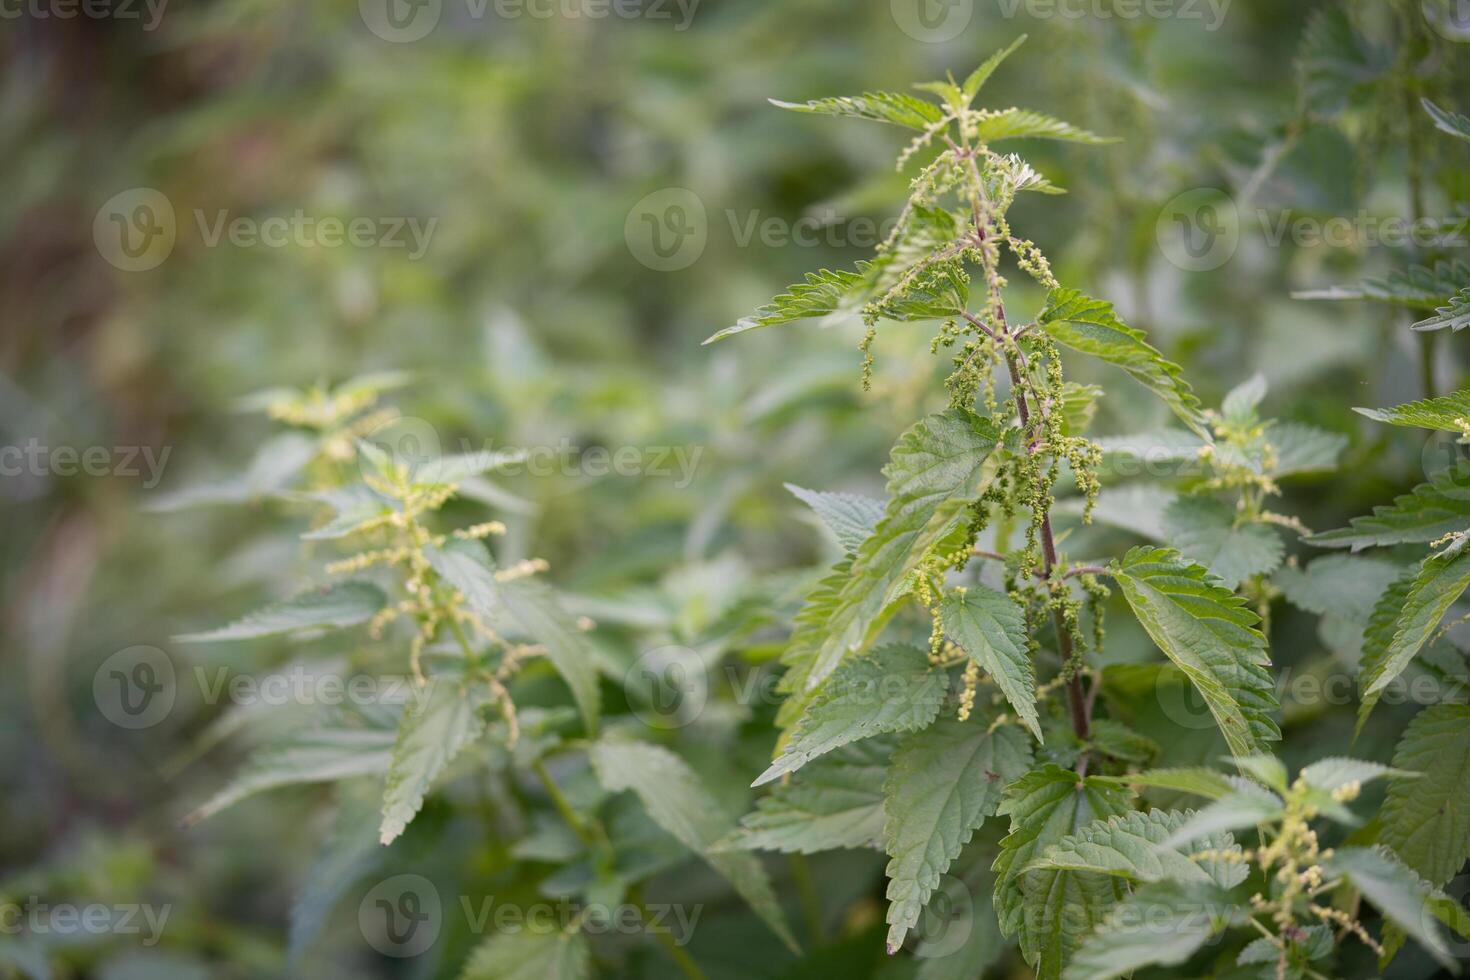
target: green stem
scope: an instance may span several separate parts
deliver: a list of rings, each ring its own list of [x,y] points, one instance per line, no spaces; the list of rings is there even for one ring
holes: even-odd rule
[[[650,931],[674,961],[688,980],[708,980],[695,960],[673,938],[667,929],[653,926],[650,922],[640,886],[630,887],[628,896],[631,903],[637,907],[641,920],[650,924]]]
[[[807,859],[802,853],[792,853],[789,860],[793,879],[797,889],[801,907],[806,921],[809,939],[812,945],[820,945],[824,940],[823,919],[821,905]]]

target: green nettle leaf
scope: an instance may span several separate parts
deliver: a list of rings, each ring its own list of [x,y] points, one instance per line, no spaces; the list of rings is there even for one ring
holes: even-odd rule
[[[1248,829],[1280,818],[1285,812],[1284,801],[1274,793],[1246,780],[1235,781],[1232,792],[1213,801],[1191,817],[1165,840],[1165,846],[1175,846],[1181,843],[1226,831]]]
[[[1098,873],[1026,869],[1051,846],[1098,819],[1120,815],[1130,810],[1128,792],[1093,776],[1082,778],[1074,771],[1050,763],[1023,776],[1006,788],[998,813],[1011,817],[1010,832],[1001,842],[1001,851],[992,868],[997,873],[994,901],[1003,934],[1018,937],[1025,958],[1036,970],[1039,977],[1054,980],[1080,943],[1082,937],[1103,919],[1126,890],[1126,884],[1115,877]]]
[[[1182,767],[1146,771],[1113,777],[1093,777],[1099,780],[1121,786],[1130,786],[1140,788],[1155,788],[1198,795],[1211,799],[1219,799],[1235,791],[1237,785],[1227,776],[1214,770],[1198,767]]]
[[[1260,523],[1237,523],[1237,511],[1225,502],[1207,496],[1183,496],[1176,499],[1164,513],[1163,524],[1167,538],[1184,557],[1204,565],[1228,588],[1233,589],[1244,579],[1273,571],[1282,561],[1284,549],[1280,536],[1272,526]]]
[[[1182,377],[1181,369],[1148,343],[1144,332],[1128,326],[1118,319],[1112,304],[1090,298],[1075,290],[1057,289],[1049,296],[1047,306],[1038,319],[1043,329],[1059,344],[1096,357],[1121,368],[1160,397],[1180,419],[1204,441],[1213,441],[1200,401]]]
[[[1457,972],[1458,966],[1430,905],[1442,895],[1383,846],[1371,848],[1353,847],[1338,848],[1331,857],[1323,862],[1324,876],[1329,880],[1344,878],[1391,923],[1421,945],[1449,970]]]
[[[1449,534],[1470,528],[1470,463],[1462,463],[1436,474],[1431,482],[1418,485],[1410,493],[1396,497],[1392,504],[1375,507],[1372,515],[1351,519],[1349,527],[1316,534],[1305,540],[1312,544],[1327,547],[1350,547],[1354,552],[1373,546],[1431,542]]]
[[[786,489],[811,507],[831,530],[844,550],[850,555],[855,553],[864,540],[871,536],[884,513],[884,501],[856,494],[812,491],[787,483]]]
[[[948,684],[947,673],[929,664],[928,653],[923,649],[889,645],[843,664],[810,699],[776,760],[751,784],[757,787],[793,772],[818,757],[850,743],[881,733],[911,731],[932,724],[946,695]]]
[[[1393,777],[1380,814],[1382,825],[1381,838],[1406,864],[1432,883],[1440,886],[1457,874],[1470,856],[1470,705],[1437,704],[1420,711],[1406,729],[1393,756],[1395,769],[1422,774],[1417,778]]]
[[[592,975],[590,947],[580,931],[547,930],[527,928],[518,931],[499,933],[483,942],[471,955],[459,976],[459,980],[585,980]]]
[[[751,315],[716,333],[704,341],[706,345],[749,331],[805,319],[829,315],[840,309],[848,296],[872,284],[872,264],[862,264],[857,272],[824,270],[814,273],[807,273],[805,282],[795,284]]]
[[[1185,560],[1173,549],[1133,548],[1112,569],[1127,602],[1156,645],[1186,674],[1204,699],[1221,730],[1232,753],[1238,757],[1260,754],[1262,743],[1279,738],[1279,730],[1270,715],[1278,709],[1264,636],[1255,628],[1259,618],[1245,606],[1245,601],[1220,585],[1203,566]]]
[[[1434,120],[1439,130],[1460,139],[1470,141],[1470,117],[1452,110],[1443,109],[1428,99],[1424,98],[1420,101],[1424,108]]]
[[[1338,7],[1323,7],[1313,14],[1304,33],[1298,64],[1302,90],[1310,111],[1331,116],[1337,114],[1368,91],[1393,65],[1393,52],[1385,45],[1374,42],[1357,29],[1348,11]]]
[[[811,591],[794,618],[791,638],[781,657],[781,662],[787,669],[778,683],[778,690],[786,696],[777,712],[776,724],[785,731],[799,718],[809,699],[807,682],[814,666],[815,652],[827,637],[827,626],[840,602],[842,592],[851,578],[852,558],[844,558],[833,566]]]
[[[1403,779],[1413,779],[1414,773],[1374,762],[1343,757],[1328,757],[1303,767],[1298,775],[1310,788],[1329,794],[1350,783],[1365,784],[1380,778],[1391,777]]]
[[[987,143],[1010,139],[1027,138],[1056,140],[1094,145],[1099,145],[1119,142],[1117,138],[1100,136],[1063,121],[1035,111],[1015,108],[1010,108],[992,113],[978,122],[977,137],[980,142]]]
[[[914,129],[924,131],[943,120],[945,114],[938,105],[904,93],[874,92],[852,97],[830,97],[801,103],[787,102],[773,99],[769,100],[775,106],[792,111],[858,118],[867,120],[892,123]]]
[[[255,794],[283,786],[337,781],[355,777],[383,775],[389,768],[394,736],[391,731],[375,729],[310,729],[294,733],[284,741],[258,750],[250,757],[228,786],[186,817],[185,824],[197,823]]]
[[[1025,726],[1041,741],[1042,737],[1036,706],[1035,675],[1027,636],[1024,610],[1006,594],[981,586],[973,586],[963,591],[947,594],[940,603],[939,613],[943,629],[995,682]]]
[[[1268,384],[1264,374],[1257,372],[1248,379],[1229,391],[1224,398],[1221,405],[1221,411],[1226,421],[1234,426],[1243,427],[1254,423],[1258,419],[1257,408],[1268,392]]]
[[[1385,409],[1355,408],[1356,412],[1374,420],[1396,425],[1463,433],[1470,429],[1470,388],[1442,396],[1409,403]]]
[[[1293,298],[1311,300],[1357,300],[1366,299],[1423,309],[1432,309],[1442,303],[1446,297],[1458,291],[1466,282],[1470,282],[1470,266],[1457,259],[1452,261],[1439,261],[1433,267],[1413,266],[1392,272],[1384,279],[1365,279],[1353,286],[1340,286],[1327,289],[1292,293]]]
[[[379,840],[384,846],[399,837],[418,812],[435,779],[461,751],[485,732],[487,726],[479,710],[490,701],[488,691],[478,686],[466,686],[451,678],[430,678],[427,688],[416,691],[401,719],[384,790]]]
[[[982,716],[962,721],[948,719],[904,737],[893,757],[885,786],[884,803],[889,907],[887,949],[895,953],[919,917],[945,872],[985,818],[996,813],[1004,787],[1027,772],[1033,759],[1031,745],[1025,734],[1005,724],[990,732],[988,721]]]
[[[1106,463],[1123,475],[1138,475],[1142,467],[1170,464],[1170,472],[1156,475],[1177,475],[1183,470],[1177,464],[1196,463],[1200,460],[1200,451],[1207,444],[1195,433],[1174,428],[1166,428],[1155,431],[1123,436],[1101,437],[1094,440],[1102,450]]]
[[[1273,454],[1274,465],[1268,466],[1268,474],[1274,477],[1283,477],[1306,473],[1328,472],[1336,469],[1341,455],[1348,445],[1348,436],[1293,422],[1274,423],[1267,431],[1266,438]]]
[[[320,448],[319,441],[299,432],[285,432],[270,439],[257,450],[245,472],[239,475],[187,486],[150,496],[141,506],[142,511],[154,513],[170,513],[198,507],[245,504],[283,492],[316,456]]]
[[[804,671],[804,697],[829,677],[843,659],[865,650],[911,588],[911,575],[927,552],[967,520],[966,508],[981,495],[995,466],[990,457],[1002,437],[993,423],[967,410],[955,409],[920,420],[897,441],[885,470],[889,498],[884,518],[858,550],[835,599],[823,596],[827,619],[795,634],[786,661]]]
[[[1212,834],[1167,846],[1163,843],[1187,825],[1193,813],[1153,810],[1146,812],[1135,811],[1096,821],[1047,849],[1028,869],[1099,873],[1119,877],[1135,884],[1166,880],[1214,884],[1229,889],[1242,882],[1250,870],[1244,862],[1218,858],[1196,861],[1187,855],[1205,850],[1240,853],[1240,848],[1229,833]]]
[[[879,846],[884,836],[883,791],[892,744],[890,739],[878,737],[847,745],[810,763],[790,779],[777,784],[770,794],[758,800],[754,811],[741,819],[741,826],[720,843],[720,849],[772,850],[807,854],[839,848],[866,848]]]
[[[337,810],[330,835],[315,856],[291,905],[289,922],[288,963],[294,966],[300,961],[324,926],[336,904],[353,884],[374,867],[385,853],[378,843],[378,788],[374,780],[338,785]],[[387,767],[389,751],[382,752],[383,770]]]
[[[872,304],[869,308],[871,314],[880,318],[902,322],[949,318],[961,316],[967,308],[969,293],[968,278],[958,263],[939,263],[914,276],[902,292],[892,297]]]
[[[1375,609],[1366,634],[1360,669],[1361,702],[1358,724],[1359,731],[1384,690],[1409,664],[1435,631],[1451,606],[1470,585],[1470,538],[1462,537],[1448,548],[1425,559],[1417,572],[1412,572],[1389,589]]]
[[[1436,308],[1434,315],[1413,323],[1411,328],[1418,331],[1434,331],[1448,328],[1455,333],[1470,324],[1470,286],[1466,286],[1451,296],[1445,304]]]
[[[476,541],[454,541],[442,548],[426,551],[432,568],[447,582],[463,594],[471,608],[491,625],[523,634],[544,648],[546,658],[568,684],[589,733],[596,731],[600,709],[595,654],[587,637],[550,587],[532,576],[502,582],[495,579],[493,562],[483,544]]]
[[[303,540],[335,540],[343,538],[379,521],[396,510],[396,503],[363,484],[358,483],[332,489],[291,494],[288,499],[323,505],[331,509],[331,517],[327,522],[301,535]]]
[[[1334,616],[1365,627],[1376,603],[1386,589],[1404,573],[1403,566],[1382,558],[1343,554],[1333,554],[1316,559],[1304,568],[1293,566],[1280,568],[1273,578],[1273,583],[1282,590],[1288,601],[1302,610],[1321,616]]]
[[[1062,974],[1063,980],[1112,980],[1147,966],[1177,966],[1184,963],[1213,937],[1231,924],[1234,902],[1227,893],[1209,884],[1162,881],[1144,886],[1117,906],[1100,926],[1083,943]]]
[[[645,743],[604,739],[589,748],[589,759],[601,782],[611,792],[634,791],[653,821],[701,857],[729,881],[756,913],[794,952],[798,946],[789,931],[769,878],[755,855],[739,850],[720,850],[715,847],[732,829],[732,823],[715,803],[695,773],[683,759],[664,748]]]
[[[1028,39],[1028,35],[1022,34],[1007,47],[994,53],[975,69],[966,79],[960,88],[966,106],[970,105],[982,87],[998,67]]]
[[[284,600],[270,604],[237,620],[229,625],[208,631],[178,635],[173,638],[176,642],[213,642],[245,639],[311,629],[342,628],[366,622],[386,605],[388,599],[377,586],[368,582],[351,580],[305,591]]]

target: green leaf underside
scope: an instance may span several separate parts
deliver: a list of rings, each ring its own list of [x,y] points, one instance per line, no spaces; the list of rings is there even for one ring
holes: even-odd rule
[[[1442,396],[1408,403],[1385,409],[1355,408],[1356,412],[1374,420],[1400,426],[1423,428],[1462,433],[1470,429],[1470,388]]]
[[[1385,688],[1403,672],[1433,634],[1451,606],[1470,585],[1470,548],[1462,538],[1456,545],[1424,560],[1419,569],[1410,573],[1390,587],[1375,609],[1366,631],[1359,678],[1362,691],[1358,725],[1361,729]]]
[[[877,847],[883,842],[883,790],[892,741],[879,736],[847,745],[811,762],[789,780],[774,785],[772,792],[757,801],[756,809],[742,818],[740,827],[720,843],[722,848],[756,849],[808,854],[832,849]]]
[[[1235,508],[1213,497],[1183,496],[1176,499],[1165,512],[1163,522],[1168,541],[1185,557],[1204,565],[1228,588],[1234,589],[1242,580],[1270,572],[1279,566],[1284,554],[1284,546],[1279,534],[1271,526],[1258,523],[1237,524]]]
[[[870,92],[859,96],[822,98],[801,103],[770,99],[772,105],[793,111],[848,117],[890,123],[922,131],[941,121],[945,115],[943,109],[934,103],[904,93],[882,92]]]
[[[1183,828],[1194,815],[1189,811],[1154,810],[1146,812],[1135,811],[1093,822],[1075,834],[1066,837],[1048,849],[1029,868],[1105,874],[1119,877],[1136,884],[1163,880],[1212,884],[1228,889],[1242,882],[1250,869],[1242,862],[1216,858],[1194,861],[1187,855],[1207,850],[1238,853],[1240,848],[1229,833],[1217,833],[1167,846],[1163,843]]]
[[[479,709],[489,702],[489,693],[477,686],[468,687],[444,678],[431,678],[427,689],[411,700],[401,719],[385,784],[379,838],[382,844],[387,845],[400,836],[418,812],[435,779],[463,749],[485,732],[486,726]]]
[[[1434,120],[1437,128],[1441,131],[1462,140],[1470,141],[1470,118],[1458,112],[1442,108],[1426,98],[1422,98],[1421,103],[1424,108]]]
[[[888,923],[887,948],[892,953],[899,948],[956,856],[985,818],[995,813],[1004,787],[1027,772],[1032,762],[1031,744],[1025,733],[1004,725],[991,732],[983,715],[962,721],[946,719],[902,739],[889,768],[884,797],[886,851],[890,858],[887,868]]]
[[[533,576],[502,582],[495,579],[493,562],[483,544],[475,541],[453,541],[442,549],[431,549],[427,556],[436,573],[465,596],[468,606],[495,628],[513,627],[509,632],[522,633],[544,648],[546,658],[568,684],[588,732],[596,732],[600,708],[595,654],[590,642],[551,588]]]
[[[325,925],[334,907],[355,882],[375,866],[383,852],[378,843],[377,832],[379,818],[375,783],[365,780],[349,785],[339,785],[333,828],[314,858],[291,904],[287,951],[289,964],[294,967],[302,958]],[[382,758],[385,770],[389,754],[385,751]]]
[[[948,676],[930,665],[927,650],[889,645],[843,664],[811,698],[780,754],[752,785],[759,786],[802,768],[808,762],[842,746],[880,733],[909,731],[928,726],[936,716],[947,692]]]
[[[825,316],[836,312],[850,294],[873,283],[873,267],[869,264],[860,265],[858,272],[827,270],[807,274],[804,282],[794,284],[750,316],[744,317],[735,324],[716,333],[703,342],[709,344],[749,331],[784,324],[803,319]]]
[[[1470,464],[1462,463],[1435,475],[1432,481],[1418,485],[1409,493],[1396,497],[1392,504],[1377,506],[1371,515],[1351,519],[1348,527],[1320,533],[1307,539],[1310,544],[1328,547],[1349,547],[1355,552],[1373,546],[1427,543],[1470,526]]]
[[[1341,847],[1323,864],[1328,880],[1344,877],[1389,921],[1422,946],[1446,967],[1455,970],[1457,965],[1442,930],[1426,910],[1435,893],[1433,888],[1385,848]]]
[[[371,583],[353,580],[305,591],[247,614],[229,625],[212,630],[175,636],[175,642],[215,642],[245,639],[310,629],[343,628],[365,622],[373,617],[387,603],[387,598],[379,588]]]
[[[953,410],[920,420],[897,441],[885,470],[889,498],[883,520],[855,554],[844,582],[824,580],[808,604],[826,614],[823,619],[808,615],[795,631],[784,661],[798,671],[795,681],[800,684],[789,718],[842,661],[865,650],[911,587],[911,575],[930,549],[965,524],[967,506],[977,500],[995,467],[990,458],[1001,437],[993,423],[966,410]]]
[[[1127,813],[1129,793],[1091,776],[1081,780],[1075,772],[1050,763],[1029,773],[1008,787],[998,812],[1010,817],[1010,832],[1003,841],[993,869],[997,874],[994,899],[1003,934],[1018,937],[1024,957],[1043,979],[1059,977],[1062,965],[1078,947],[1082,937],[1104,918],[1127,887],[1119,879],[1101,874],[1024,869],[1048,848],[1096,820]]]
[[[518,931],[499,933],[482,942],[470,956],[459,976],[459,980],[585,980],[592,976],[592,959],[590,947],[585,937],[578,931],[547,931],[527,927]]]
[[[1088,936],[1061,976],[1066,980],[1107,980],[1130,975],[1137,969],[1149,966],[1178,966],[1184,963],[1219,932],[1230,924],[1233,899],[1211,884],[1161,881],[1144,886],[1120,903],[1092,935]]]
[[[1433,331],[1447,328],[1456,333],[1470,324],[1470,286],[1466,286],[1450,296],[1445,304],[1436,308],[1433,315],[1415,322],[1411,328],[1417,331]]]
[[[1245,601],[1220,585],[1201,565],[1186,561],[1173,549],[1133,548],[1113,570],[1127,602],[1156,645],[1186,674],[1205,700],[1232,753],[1238,757],[1259,754],[1263,743],[1279,738],[1280,732],[1270,715],[1278,709],[1263,635],[1255,628],[1259,618],[1245,606]]]
[[[1357,300],[1366,299],[1424,309],[1434,309],[1470,281],[1470,266],[1457,259],[1437,262],[1433,267],[1411,266],[1403,270],[1395,270],[1383,279],[1364,279],[1356,285],[1293,293],[1293,298],[1312,300]]]
[[[1009,596],[983,586],[972,586],[963,593],[949,593],[941,600],[939,612],[943,629],[996,684],[1023,723],[1040,742],[1042,738],[1036,707],[1035,676],[1027,636],[1024,610]]]
[[[715,846],[733,827],[688,764],[669,750],[645,743],[603,739],[589,749],[589,759],[601,782],[611,792],[634,791],[653,821],[720,872],[763,921],[793,952],[797,949],[767,874],[755,854],[737,850],[715,850]]]
[[[1059,289],[1052,292],[1038,322],[1056,342],[1077,351],[1097,357],[1122,369],[1161,398],[1176,415],[1203,440],[1213,441],[1200,401],[1182,377],[1181,369],[1148,343],[1143,332],[1128,326],[1119,320],[1111,304],[1090,298],[1074,290]]]
[[[1032,110],[1010,108],[996,112],[980,120],[977,126],[977,137],[980,142],[987,143],[1011,139],[1028,138],[1056,140],[1094,145],[1118,142],[1116,138],[1102,137],[1058,119]]]
[[[856,494],[812,491],[787,483],[786,489],[813,509],[835,536],[843,549],[849,555],[855,553],[865,539],[871,536],[884,513],[884,501]]]
[[[1423,774],[1417,778],[1392,778],[1380,815],[1382,823],[1381,838],[1407,865],[1435,885],[1443,885],[1459,872],[1470,855],[1470,705],[1438,704],[1420,711],[1407,727],[1397,747],[1393,760],[1395,769]]]
[[[197,823],[255,794],[283,786],[337,781],[354,777],[379,776],[388,771],[393,741],[393,732],[376,729],[312,729],[293,734],[284,742],[257,750],[235,776],[230,784],[184,819],[187,824]]]

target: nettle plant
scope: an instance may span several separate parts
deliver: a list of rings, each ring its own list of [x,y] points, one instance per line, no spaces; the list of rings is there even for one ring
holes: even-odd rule
[[[1302,427],[1272,427],[1256,415],[1265,386],[1256,378],[1232,393],[1219,412],[1206,411],[1179,370],[1107,304],[1061,284],[1040,249],[1011,226],[1008,213],[1019,193],[1060,190],[1001,142],[1025,137],[1098,144],[1100,137],[1035,111],[976,108],[975,97],[1015,44],[966,77],[917,86],[931,99],[892,92],[778,106],[889,123],[918,131],[898,165],[920,162],[895,228],[874,259],[850,271],[819,271],[712,340],[807,318],[859,312],[866,323],[865,377],[879,324],[941,321],[932,349],[950,356],[947,409],[916,421],[896,442],[886,469],[887,502],[846,494],[802,493],[841,541],[846,553],[806,598],[785,653],[777,752],[755,784],[773,787],[727,845],[804,852],[878,845],[887,853],[887,950],[895,953],[918,927],[960,853],[992,816],[1007,825],[991,870],[998,925],[1041,978],[1104,980],[1152,965],[1180,966],[1210,943],[1218,951],[1192,960],[1190,976],[1324,977],[1346,944],[1358,941],[1386,959],[1407,935],[1453,966],[1440,918],[1466,933],[1459,908],[1363,829],[1349,846],[1323,846],[1317,821],[1358,824],[1348,805],[1370,779],[1411,773],[1338,757],[1321,760],[1292,778],[1266,748],[1280,737],[1274,680],[1259,617],[1230,586],[1246,581],[1263,608],[1283,549],[1276,531],[1306,529],[1268,507],[1278,477],[1334,465],[1342,439]],[[1140,437],[1101,443],[1085,434],[1098,389],[1067,381],[1063,350],[1117,366],[1162,399],[1186,429],[1155,441],[1196,466],[1165,516],[1167,547],[1136,547],[1107,561],[1066,555],[1053,523],[1061,479],[1075,485],[1074,509],[1091,518],[1107,453],[1146,454]],[[1227,774],[1201,768],[1135,771],[1152,757],[1148,739],[1099,710],[1104,601],[1113,590],[1207,707],[1239,771]],[[1039,310],[1020,316],[1007,304],[1007,260],[1046,293]],[[1404,615],[1424,628],[1442,609],[1445,590],[1430,583]],[[1147,809],[1141,795],[1154,790],[1204,797],[1200,810]],[[913,618],[931,625],[928,644],[883,641]],[[1432,583],[1448,561],[1470,570],[1461,541],[1425,565]],[[1447,840],[1444,867],[1464,862],[1466,840]],[[998,954],[981,949],[966,968],[972,976]],[[1375,936],[1360,898],[1376,908],[1385,924]]]
[[[443,826],[408,850],[388,847],[407,834],[431,795],[468,782],[490,787],[479,808],[489,812],[496,844],[479,873],[449,874],[466,897],[488,894],[499,903],[565,900],[572,914],[549,922],[531,918],[482,940],[457,975],[467,980],[522,976],[585,978],[600,957],[589,937],[629,929],[608,919],[636,910],[646,940],[658,940],[685,975],[703,975],[665,920],[672,906],[650,911],[641,894],[642,883],[698,854],[789,948],[796,948],[767,873],[755,855],[716,846],[735,828],[698,774],[671,750],[636,737],[647,728],[632,712],[604,719],[601,678],[623,679],[623,670],[593,642],[594,622],[569,612],[566,598],[548,583],[543,559],[497,562],[486,544],[507,531],[499,520],[479,520],[456,527],[449,510],[462,497],[482,504],[505,497],[484,476],[519,462],[522,452],[436,453],[434,433],[377,402],[381,393],[406,382],[402,375],[357,378],[334,389],[270,390],[245,402],[291,428],[268,445],[243,477],[177,494],[167,507],[270,497],[309,507],[316,516],[301,540],[327,580],[216,629],[177,636],[177,643],[251,642],[270,637],[336,640],[350,652],[325,656],[313,649],[293,665],[310,678],[333,677],[352,697],[307,698],[297,705],[235,705],[203,736],[201,748],[248,733],[260,744],[234,780],[185,819],[192,825],[261,792],[307,783],[331,786],[338,816],[291,912],[290,963],[297,967],[353,884],[376,871],[444,868],[429,856]],[[375,947],[398,957],[425,956],[446,921],[423,922],[429,941],[416,947],[400,922],[386,922]],[[394,895],[381,902],[428,918],[426,897]],[[553,675],[566,685],[559,694],[546,688]]]

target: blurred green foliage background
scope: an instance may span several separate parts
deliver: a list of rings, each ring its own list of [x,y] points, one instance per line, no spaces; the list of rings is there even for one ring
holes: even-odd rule
[[[1277,508],[1321,530],[1409,488],[1445,447],[1355,417],[1350,408],[1419,398],[1425,379],[1411,314],[1386,306],[1295,301],[1290,296],[1434,256],[1366,241],[1271,243],[1273,220],[1447,216],[1470,197],[1470,157],[1416,109],[1420,95],[1470,110],[1470,42],[1414,2],[1235,0],[1214,16],[1123,17],[1108,0],[1081,6],[958,0],[929,12],[966,19],[952,38],[930,41],[907,0],[712,0],[619,6],[638,16],[590,16],[579,3],[502,8],[445,0],[425,37],[394,42],[369,29],[382,3],[171,0],[160,12],[113,2],[105,16],[56,17],[56,4],[29,2],[0,23],[0,426],[6,446],[108,447],[111,473],[67,475],[55,464],[0,478],[4,680],[0,697],[0,894],[77,901],[170,903],[173,917],[157,946],[112,936],[45,946],[55,975],[92,977],[455,976],[470,938],[450,935],[437,955],[408,963],[377,956],[356,934],[350,890],[302,966],[285,967],[288,913],[326,830],[319,794],[272,794],[188,830],[178,820],[226,780],[254,734],[199,745],[221,713],[189,682],[165,723],[134,733],[113,727],[94,705],[93,676],[108,655],[139,644],[165,649],[178,667],[259,671],[299,655],[282,642],[200,652],[169,640],[293,590],[321,563],[286,532],[303,518],[265,497],[168,516],[146,510],[162,494],[246,468],[275,426],[236,407],[246,393],[397,369],[413,376],[391,399],[450,449],[511,446],[680,447],[698,455],[692,478],[564,473],[504,481],[493,512],[510,526],[504,557],[545,556],[556,584],[580,597],[613,664],[672,643],[745,673],[769,670],[802,591],[832,546],[783,484],[881,493],[880,465],[904,424],[945,400],[924,324],[880,333],[873,391],[859,390],[861,323],[794,325],[706,349],[700,342],[814,268],[845,268],[866,255],[906,185],[889,164],[906,137],[883,127],[780,113],[766,102],[893,88],[969,69],[1023,31],[1032,39],[985,90],[990,105],[1025,104],[1123,140],[1104,149],[1028,145],[1028,158],[1071,194],[1019,203],[1012,220],[1051,255],[1062,280],[1110,300],[1186,371],[1208,405],[1259,370],[1271,384],[1266,413],[1341,432],[1352,440],[1339,474],[1292,483]],[[726,897],[692,948],[711,976],[912,976],[913,963],[881,956],[881,861],[851,854],[811,861],[828,939],[797,962]],[[739,705],[718,682],[721,708],[668,738],[737,813],[770,750],[772,705]],[[524,888],[469,794],[431,806],[388,864]],[[422,248],[210,243],[218,215],[255,221],[298,213],[433,227]],[[1160,246],[1170,200],[1197,187],[1225,191],[1241,213],[1239,247],[1216,269],[1178,268]],[[156,268],[126,272],[99,245],[98,210],[135,187],[157,189],[174,209],[175,245]],[[650,268],[639,203],[671,187],[693,192],[701,251],[681,269]],[[1337,660],[1307,615],[1277,603],[1272,648],[1280,671],[1327,672]],[[1347,745],[1352,709],[1286,706],[1286,754]],[[1163,409],[1098,370],[1108,387],[1093,431],[1126,434],[1163,421]],[[603,949],[611,976],[665,976],[672,967],[652,946]],[[1442,391],[1463,380],[1462,339],[1445,335],[1432,356],[1433,383]],[[1355,754],[1386,759],[1404,716],[1382,709]],[[1118,627],[1108,657],[1121,662],[1156,658],[1143,634]],[[126,447],[148,447],[163,463],[157,485],[119,465]],[[0,966],[39,976],[34,949],[0,936]],[[1137,538],[1105,525],[1070,546],[1105,553]],[[1209,740],[1167,739],[1173,763],[1211,756]],[[665,888],[708,888],[686,864]],[[1409,949],[1393,976],[1428,975]]]

